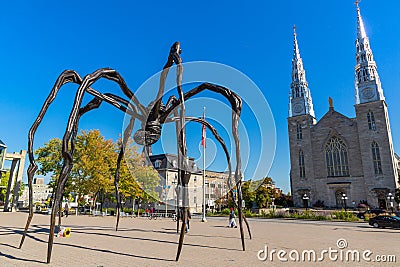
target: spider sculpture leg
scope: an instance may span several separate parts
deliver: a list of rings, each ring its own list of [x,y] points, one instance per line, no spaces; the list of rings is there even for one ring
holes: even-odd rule
[[[21,248],[23,244],[30,224],[33,217],[33,192],[32,185],[33,177],[38,167],[37,166],[33,154],[33,148],[34,136],[38,127],[39,126],[49,107],[54,100],[58,92],[63,85],[67,83],[75,83],[79,85],[82,83],[82,79],[79,74],[72,70],[67,70],[62,72],[55,83],[45,102],[42,107],[41,111],[30,129],[28,136],[28,155],[30,163],[27,172],[28,176],[29,198],[29,213],[25,227],[23,235],[20,242],[19,248]],[[109,96],[103,95],[96,91],[91,88],[87,88],[88,92],[104,100],[118,108],[126,112],[117,101],[124,103],[126,106],[128,101],[121,101],[120,99],[114,100]],[[137,117],[141,117],[135,112],[130,112],[131,115],[136,115]],[[71,145],[73,145],[75,139],[74,136],[71,140]],[[143,106],[138,107],[142,110],[144,110]],[[76,136],[76,132],[72,135]],[[135,103],[138,103],[137,99]]]
[[[231,165],[230,156],[227,148],[223,140],[219,135],[217,131],[213,126],[203,119],[191,117],[186,117],[186,120],[198,122],[203,124],[212,132],[214,136],[219,142],[223,148],[224,151],[227,159],[228,167],[228,174],[229,172],[228,179],[228,184],[231,184]],[[243,214],[243,220],[245,221],[248,231],[250,240],[252,238],[250,228],[247,220],[245,216]],[[234,203],[237,207],[236,197],[233,193],[233,189],[232,188],[229,192],[231,196],[234,201]],[[179,118],[174,113],[175,117],[173,118],[168,118],[167,122],[174,121],[177,123]],[[179,223],[177,226],[177,233],[179,230],[178,231],[179,225]],[[179,131],[177,135],[181,134],[179,133]]]
[[[67,83],[71,82],[80,84],[82,78],[74,71],[66,70],[59,76],[45,102],[40,112],[35,121],[31,127],[28,134],[28,157],[30,163],[27,172],[28,177],[29,197],[29,213],[25,227],[23,235],[20,242],[19,248],[21,248],[23,244],[29,227],[33,217],[33,188],[32,184],[34,175],[38,167],[37,166],[34,157],[33,148],[34,136],[38,127],[46,113],[50,105],[54,100],[61,86]]]
[[[84,114],[91,110],[98,108],[105,99],[106,96],[111,99],[124,105],[125,107],[118,108],[131,116],[130,122],[124,132],[124,135],[120,150],[117,161],[116,172],[114,178],[114,183],[116,192],[117,206],[117,214],[116,231],[118,231],[119,220],[120,216],[121,203],[121,199],[119,191],[119,182],[120,174],[119,174],[121,163],[124,153],[125,148],[130,135],[131,135],[134,125],[135,118],[141,119],[141,115],[137,114],[137,109],[130,102],[123,99],[118,96],[108,93],[97,96],[84,107],[79,110],[79,118]],[[72,139],[75,140],[75,138]]]
[[[135,121],[134,117],[131,117],[129,124],[125,130],[120,150],[117,161],[117,166],[114,181],[115,188],[116,192],[117,204],[117,214],[116,231],[118,231],[118,228],[120,216],[121,203],[121,199],[119,191],[119,187],[118,183],[119,183],[120,174],[119,172],[121,164],[120,164],[123,157],[125,148],[134,126],[134,121]]]
[[[68,144],[70,139],[71,133],[67,132],[64,136],[63,141],[63,145],[62,154],[64,162],[60,174],[58,178],[55,197],[53,204],[50,221],[50,231],[48,245],[47,263],[50,263],[52,248],[54,240],[55,222],[55,217],[57,212],[62,212],[59,210],[60,204],[59,204],[62,200],[62,196],[64,189],[65,183],[72,168],[72,155],[68,149]]]
[[[120,150],[117,161],[116,172],[114,178],[114,184],[116,192],[117,206],[117,212],[116,231],[118,231],[119,219],[120,219],[121,199],[119,189],[120,169],[122,160],[127,142],[133,130],[135,118],[143,121],[143,116],[141,116],[137,113],[137,109],[129,102],[123,99],[118,96],[111,94],[103,94],[113,100],[122,103],[129,108],[120,109],[126,113],[132,116],[131,117],[130,121],[127,127],[124,131],[124,134]],[[97,97],[93,101],[92,105],[85,109],[84,107],[80,113],[84,113],[92,109],[97,108],[100,106],[102,100]],[[109,72],[109,69],[104,70]],[[117,82],[120,83],[118,79],[117,78]]]
[[[177,233],[179,233],[179,228],[181,212],[180,211],[179,203],[181,179],[181,174],[178,170],[178,185],[180,185],[176,188],[178,188],[177,197],[177,219],[176,224],[177,222],[176,229]],[[175,124],[176,132],[176,136],[179,136],[181,127],[180,125],[180,121],[178,120],[176,120]],[[178,112],[176,108],[174,111],[174,116],[177,117],[178,117]],[[177,142],[177,151],[179,151],[179,142]]]
[[[54,235],[55,217],[59,203],[61,200],[67,178],[73,164],[71,151],[68,150],[68,144],[73,134],[73,130],[78,127],[79,111],[85,91],[89,90],[91,85],[100,78],[104,78],[115,81],[119,84],[123,92],[129,95],[129,92],[131,92],[122,78],[115,70],[109,69],[100,69],[86,76],[79,87],[77,91],[72,110],[68,122],[66,131],[63,138],[63,142],[62,153],[64,161],[57,185],[55,200],[52,210],[50,231],[48,245],[47,263],[50,263],[52,249],[54,240]],[[131,98],[133,100],[133,92]]]
[[[230,90],[224,87],[208,83],[204,83],[185,93],[183,99],[188,99],[201,92],[205,90],[209,90],[220,94],[226,98],[230,103],[232,107],[232,133],[234,137],[236,150],[236,161],[235,180],[238,192],[238,207],[240,230],[243,251],[245,249],[244,235],[242,222],[243,220],[242,204],[241,185],[241,180],[242,176],[241,171],[240,148],[240,144],[238,132],[238,125],[239,117],[241,113],[242,103],[240,97]],[[164,117],[159,120],[165,121],[166,117],[173,110],[182,103],[181,98],[175,102],[171,103],[170,107],[166,111]],[[179,246],[178,251],[179,253]]]
[[[62,195],[68,175],[72,167],[72,158],[74,149],[68,150],[68,144],[74,140],[72,140],[75,135],[74,130],[77,129],[79,118],[79,107],[82,102],[83,96],[86,91],[96,96],[101,94],[90,88],[90,85],[94,83],[97,79],[103,77],[117,82],[124,93],[139,104],[139,109],[146,111],[140,104],[129,89],[123,79],[115,70],[107,69],[101,69],[88,76],[82,81],[77,73],[73,71],[66,71],[61,74],[41,110],[38,117],[30,130],[28,138],[29,158],[31,163],[28,169],[28,179],[32,179],[35,172],[37,168],[33,156],[33,140],[34,134],[49,106],[54,99],[61,86],[67,82],[74,82],[80,84],[75,98],[74,105],[69,118],[67,128],[63,138],[62,154],[64,161],[63,165],[57,184],[55,198],[50,221],[51,225],[48,245],[47,260],[48,264],[50,262],[52,249],[54,240],[55,216],[59,208],[59,204],[62,199]],[[21,247],[25,238],[27,230],[32,219],[33,213],[32,201],[30,207],[30,212],[20,246]],[[120,107],[119,103],[103,95],[105,100],[115,106]],[[27,182],[32,186],[32,180]],[[32,189],[29,190],[32,194]],[[33,198],[30,195],[30,200]]]

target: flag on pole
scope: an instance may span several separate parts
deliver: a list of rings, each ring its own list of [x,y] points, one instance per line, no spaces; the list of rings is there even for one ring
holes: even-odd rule
[[[202,145],[205,149],[206,147],[206,127],[203,123],[202,128]]]

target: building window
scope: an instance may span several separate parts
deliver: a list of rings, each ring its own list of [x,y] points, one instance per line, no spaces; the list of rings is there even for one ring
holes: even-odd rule
[[[197,198],[198,197],[194,196],[194,203],[197,203]]]
[[[210,184],[211,188],[215,188],[215,184],[213,183]]]
[[[382,174],[382,170],[381,161],[380,153],[378,144],[374,141],[371,145],[373,160],[373,162],[375,174]]]
[[[368,126],[369,130],[376,130],[376,126],[374,117],[374,113],[371,111],[370,110],[367,114],[367,116]]]
[[[296,127],[297,134],[297,138],[298,140],[302,140],[302,128],[301,124],[298,123]]]
[[[339,138],[335,137],[330,138],[325,146],[326,163],[328,176],[349,176],[348,156],[346,144]]]
[[[161,162],[163,161],[159,160],[156,160],[154,164],[155,168],[160,168],[161,166]]]
[[[299,153],[299,170],[300,178],[305,178],[305,169],[304,158],[304,154],[302,150],[300,150]]]

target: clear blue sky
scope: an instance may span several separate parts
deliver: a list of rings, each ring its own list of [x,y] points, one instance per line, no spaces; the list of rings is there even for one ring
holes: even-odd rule
[[[169,48],[174,41],[181,41],[184,62],[197,61],[210,61],[226,64],[244,73],[260,88],[271,108],[276,126],[277,143],[275,159],[269,174],[284,191],[289,191],[289,158],[287,128],[288,96],[291,79],[291,62],[293,51],[293,24],[297,25],[298,40],[318,120],[328,111],[328,96],[333,97],[335,109],[347,116],[354,117],[354,83],[356,16],[354,1],[256,1],[252,4],[241,1],[199,1],[189,4],[185,1],[101,1],[7,1],[2,4],[0,19],[1,46],[0,53],[0,91],[1,123],[0,138],[8,147],[8,153],[27,148],[27,133],[57,77],[65,69],[74,69],[83,76],[101,67],[110,67],[118,70],[133,91],[164,66]],[[398,95],[400,82],[400,39],[398,34],[400,26],[400,1],[378,1],[364,0],[360,5],[361,11],[377,64],[389,110],[395,151],[400,152],[400,108]],[[67,85],[55,101],[37,134],[35,146],[39,146],[53,137],[62,137],[73,100],[76,87]],[[116,139],[121,132],[123,115],[112,108],[105,107],[82,118],[80,129],[99,129],[108,138]],[[102,91],[118,92],[110,83],[99,82],[97,88]],[[211,167],[217,170],[224,170],[224,162],[218,160]],[[197,151],[189,151],[189,155],[196,157]]]

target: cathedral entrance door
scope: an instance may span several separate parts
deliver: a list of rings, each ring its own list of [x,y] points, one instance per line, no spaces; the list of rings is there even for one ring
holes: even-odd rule
[[[378,205],[380,209],[387,209],[387,205],[386,200],[385,198],[378,198]]]
[[[342,198],[342,197],[344,193],[344,192],[341,188],[339,191],[338,189],[335,193],[336,204],[336,208],[340,208],[338,209],[344,208],[344,202]]]

